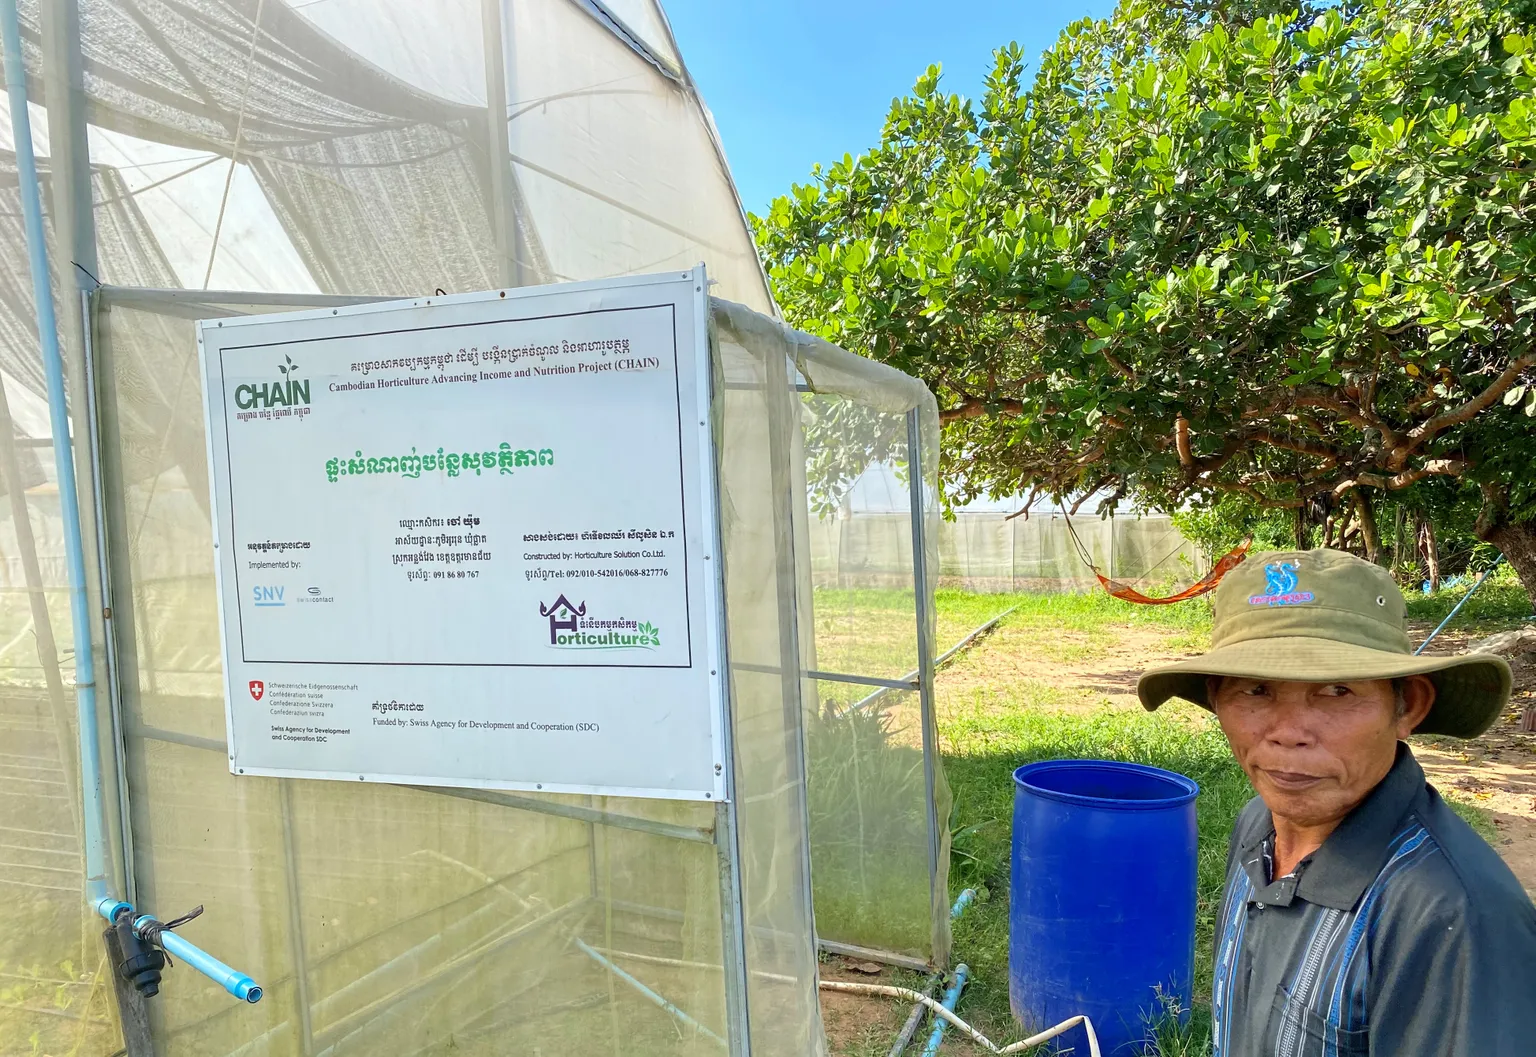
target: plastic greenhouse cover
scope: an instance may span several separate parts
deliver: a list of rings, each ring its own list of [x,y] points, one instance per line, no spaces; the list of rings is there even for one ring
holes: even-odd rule
[[[188,936],[268,985],[261,1005],[241,1008],[195,974],[174,972],[153,1022],[159,1053],[180,1057],[504,1052],[509,1037],[528,1053],[721,1054],[733,1001],[714,805],[580,796],[547,797],[566,814],[537,814],[496,793],[231,778],[226,769],[204,434],[196,407],[194,319],[295,307],[293,297],[401,297],[684,269],[706,260],[718,294],[765,314],[774,307],[707,115],[680,61],[672,44],[659,8],[642,0],[598,4],[635,39],[627,39],[579,0],[376,0],[21,0],[40,173],[48,199],[79,465],[102,480],[101,523],[85,487],[88,544],[93,612],[113,611],[85,647],[116,672],[122,700],[101,699],[102,729],[120,731],[123,772],[106,776],[123,892],[166,916],[206,902]],[[72,643],[56,546],[57,492],[23,446],[0,515],[7,581],[0,596],[0,826],[24,816],[28,832],[1,829],[0,886],[30,925],[0,939],[0,1055],[64,1052],[103,1057],[122,1048],[97,929],[82,909],[72,708],[65,682]],[[933,471],[931,398],[912,379],[738,313],[746,333],[722,340],[721,375],[750,383],[717,398],[727,603],[733,657],[787,670],[815,652],[808,563],[793,556],[805,537],[803,468],[795,469],[799,420],[785,371],[894,415],[920,409],[926,471]],[[754,1053],[775,1056],[825,1053],[817,1002],[806,819],[805,722],[815,691],[780,673],[735,675],[743,964]],[[30,415],[43,391],[12,160],[0,155],[0,373],[23,435],[50,439]],[[946,855],[912,883],[927,894],[931,921],[903,920],[901,935],[926,957],[947,958]],[[89,335],[74,310],[73,284],[103,281]],[[602,958],[667,998],[695,1027],[673,1017],[609,970]],[[85,392],[97,395],[101,456],[91,447]],[[93,341],[94,386],[82,375],[85,336]],[[70,70],[70,25],[78,11],[78,70]]]

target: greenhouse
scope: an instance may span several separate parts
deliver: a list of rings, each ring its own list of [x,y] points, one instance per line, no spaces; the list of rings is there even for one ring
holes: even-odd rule
[[[0,884],[23,927],[0,937],[0,1053],[215,1057],[469,1053],[810,1054],[826,1052],[817,993],[818,946],[919,969],[948,963],[948,800],[932,719],[932,597],[937,571],[937,409],[921,383],[780,324],[711,122],[653,0],[457,0],[429,5],[397,0],[33,0],[20,3],[20,35],[68,398],[69,437],[50,425],[48,372],[22,220],[29,177],[17,127],[1,131],[0,458],[7,500],[0,518]],[[734,764],[729,801],[712,803],[243,777],[230,774],[210,520],[209,457],[199,393],[195,321],[689,269],[702,260],[714,282],[710,342]],[[166,921],[203,905],[186,938],[261,984],[260,1002],[240,1002],[188,966],[172,967],[157,998],[119,997],[89,893],[98,888]],[[813,591],[814,504],[877,465],[895,468],[907,501],[879,518],[882,607],[874,625],[851,592]],[[79,501],[88,621],[71,623],[70,484]],[[74,455],[74,482],[54,471],[57,442]]]

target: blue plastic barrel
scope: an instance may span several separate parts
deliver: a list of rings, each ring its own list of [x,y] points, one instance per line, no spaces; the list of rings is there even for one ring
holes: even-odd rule
[[[1091,1018],[1105,1055],[1139,1054],[1150,1025],[1164,1017],[1174,1001],[1184,1017],[1190,1008],[1194,950],[1197,854],[1196,783],[1186,777],[1154,767],[1096,760],[1057,760],[1027,765],[1016,770],[1010,908],[1009,992],[1012,1011],[1026,1028],[1040,1030],[1082,1013]]]

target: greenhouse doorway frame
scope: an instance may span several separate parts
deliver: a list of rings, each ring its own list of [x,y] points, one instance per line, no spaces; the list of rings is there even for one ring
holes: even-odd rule
[[[920,412],[916,407],[905,412],[908,473],[908,491],[916,631],[917,667],[900,678],[891,679],[863,674],[806,670],[805,678],[873,687],[873,691],[850,707],[857,709],[872,708],[893,691],[915,692],[918,696],[922,744],[929,874],[934,885],[940,885],[947,872],[943,867],[945,833],[939,816],[937,791],[939,759],[934,683],[935,653],[930,631],[933,627],[932,590],[924,557],[930,544],[923,514],[925,473]],[[941,959],[925,960],[876,947],[818,938],[818,946],[825,953],[867,959],[921,972],[947,967],[933,962]],[[814,387],[799,381],[794,388],[800,394],[818,393]],[[936,891],[930,897],[947,901],[947,891]]]
[[[102,601],[101,616],[111,728],[112,774],[119,811],[113,820],[116,870],[123,877],[127,901],[137,902],[132,805],[128,779],[128,738],[229,755],[227,742],[124,721],[121,657],[134,655],[133,616],[124,619],[114,607],[114,588],[125,585],[114,579],[112,555],[125,552],[122,511],[112,509],[107,498],[114,454],[102,424],[103,372],[96,339],[100,313],[116,306],[146,309],[188,319],[207,317],[209,303],[299,310],[383,302],[396,298],[165,289],[100,285],[81,293],[78,308],[82,329],[90,478]],[[713,849],[720,881],[722,961],[725,977],[726,1036],[722,1038],[578,937],[575,944],[588,957],[687,1028],[718,1040],[729,1057],[752,1057],[748,1004],[747,919],[744,909],[731,691],[727,684],[721,748],[727,796],[713,805],[714,825],[704,828],[496,790],[431,786],[407,786],[422,793],[477,802],[579,822],[587,826],[591,885],[587,899],[597,901],[596,827],[608,827]],[[313,1028],[308,963],[304,952],[302,898],[297,872],[292,787],[305,779],[279,779],[284,872],[287,882],[288,921],[295,965],[294,1011],[305,1057],[323,1052],[336,1041]],[[153,1038],[146,1015],[124,1008],[125,1057],[154,1057]],[[724,561],[714,567],[720,620],[725,623]],[[516,931],[520,934],[570,913],[569,904]],[[666,909],[626,903],[624,908],[642,915],[669,915]],[[434,982],[429,978],[398,991],[396,1000]],[[724,554],[718,518],[714,524],[714,552]],[[134,997],[123,992],[118,1001],[134,1003]],[[387,963],[374,971],[382,974],[392,967]]]

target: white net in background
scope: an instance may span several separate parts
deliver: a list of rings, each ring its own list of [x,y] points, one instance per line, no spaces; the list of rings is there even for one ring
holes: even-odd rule
[[[1027,518],[1000,511],[962,508],[938,525],[939,588],[981,593],[1054,593],[1099,590],[1099,583],[1072,538],[1065,511],[1035,509]],[[877,589],[899,583],[910,566],[911,538],[904,510],[895,509],[907,489],[888,464],[871,466],[838,505],[811,522],[812,565],[818,589],[851,591]],[[1083,514],[1071,517],[1071,527],[1101,574],[1148,592],[1188,585],[1204,573],[1209,564],[1197,546],[1185,539],[1167,515],[1123,514],[1105,519]],[[953,643],[937,642],[940,652]]]

